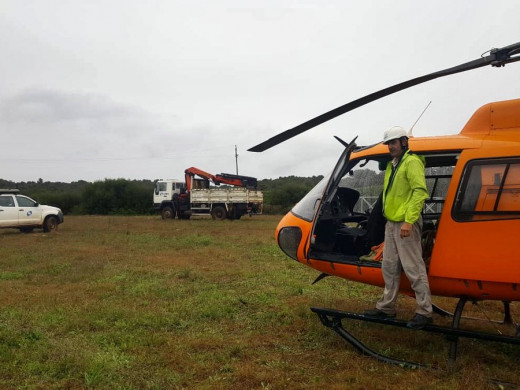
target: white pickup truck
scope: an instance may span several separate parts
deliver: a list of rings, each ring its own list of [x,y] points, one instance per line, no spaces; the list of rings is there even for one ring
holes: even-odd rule
[[[63,223],[64,219],[62,211],[58,208],[40,204],[29,197],[19,194],[19,190],[13,189],[6,190],[0,188],[0,228],[17,228],[24,232],[32,232],[34,228],[43,228],[43,232],[51,232],[57,229],[59,224]]]

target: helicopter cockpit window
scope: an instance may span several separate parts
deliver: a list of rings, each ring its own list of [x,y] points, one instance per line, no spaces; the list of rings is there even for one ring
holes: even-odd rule
[[[462,221],[475,221],[505,219],[520,219],[520,159],[475,160],[469,163],[464,174],[464,179],[458,191],[457,198],[453,214],[455,220]]]
[[[346,175],[342,179],[339,186],[341,188],[349,188],[357,190],[359,193],[359,198],[353,207],[353,211],[356,213],[369,213],[373,208],[383,188],[384,176],[385,174],[384,170],[380,170],[382,164],[376,160],[363,160]]]

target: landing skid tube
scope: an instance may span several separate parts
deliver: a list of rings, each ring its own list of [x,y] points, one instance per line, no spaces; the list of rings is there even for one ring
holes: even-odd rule
[[[511,314],[510,307],[510,301],[503,301],[504,309],[504,317],[503,321],[489,321],[492,322],[502,324],[514,324]],[[433,311],[443,317],[454,317],[455,314],[447,311],[432,303]],[[463,316],[464,319],[480,320],[487,321],[480,318],[469,317]]]
[[[389,325],[406,328],[406,321],[391,319],[382,319],[370,318],[360,314],[323,308],[318,308],[312,307],[311,310],[318,315],[323,325],[330,328],[355,347],[360,353],[377,359],[386,363],[395,364],[404,367],[417,368],[427,366],[423,364],[388,357],[372,350],[366,346],[343,327],[342,319],[352,319]],[[457,345],[459,337],[493,341],[510,344],[520,345],[520,338],[518,337],[499,335],[489,333],[465,330],[459,329],[460,320],[464,306],[467,301],[467,298],[461,298],[458,303],[454,314],[451,327],[447,327],[432,325],[428,325],[422,330],[433,333],[440,333],[445,335],[450,344],[450,348],[448,360],[448,365],[451,369],[455,363],[457,352]]]

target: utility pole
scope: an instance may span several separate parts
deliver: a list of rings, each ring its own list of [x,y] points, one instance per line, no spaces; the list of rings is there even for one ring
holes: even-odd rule
[[[238,158],[237,149],[237,145],[235,145],[235,152],[236,168],[236,175],[238,175]]]

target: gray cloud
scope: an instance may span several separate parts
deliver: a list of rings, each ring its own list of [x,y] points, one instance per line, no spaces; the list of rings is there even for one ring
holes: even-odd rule
[[[3,0],[0,28],[0,127],[3,145],[0,161],[0,177],[18,180],[75,180],[80,179],[181,177],[185,167],[194,166],[213,172],[234,171],[234,145],[238,145],[241,173],[261,178],[291,175],[317,175],[329,172],[340,151],[333,135],[349,140],[358,135],[360,145],[378,142],[384,129],[394,125],[410,126],[430,99],[434,102],[414,130],[416,135],[456,134],[479,105],[492,101],[518,98],[519,62],[500,69],[482,69],[429,83],[386,98],[330,121],[263,154],[246,153],[245,149],[317,115],[389,85],[477,58],[484,50],[518,41],[517,17],[520,7],[516,0],[502,0],[499,5],[481,0],[423,2],[412,0],[398,0],[388,5],[378,1],[348,2],[341,0],[267,0],[254,5],[239,0],[153,1],[149,3],[134,1],[89,2],[50,0],[43,2]]]
[[[117,119],[136,119],[143,116],[143,112],[133,107],[115,103],[105,96],[96,94],[73,92],[68,92],[46,89],[29,89],[11,97],[3,99],[0,108],[2,116],[7,123],[25,122],[30,123],[49,123],[67,121],[83,121],[88,120],[95,121]]]

